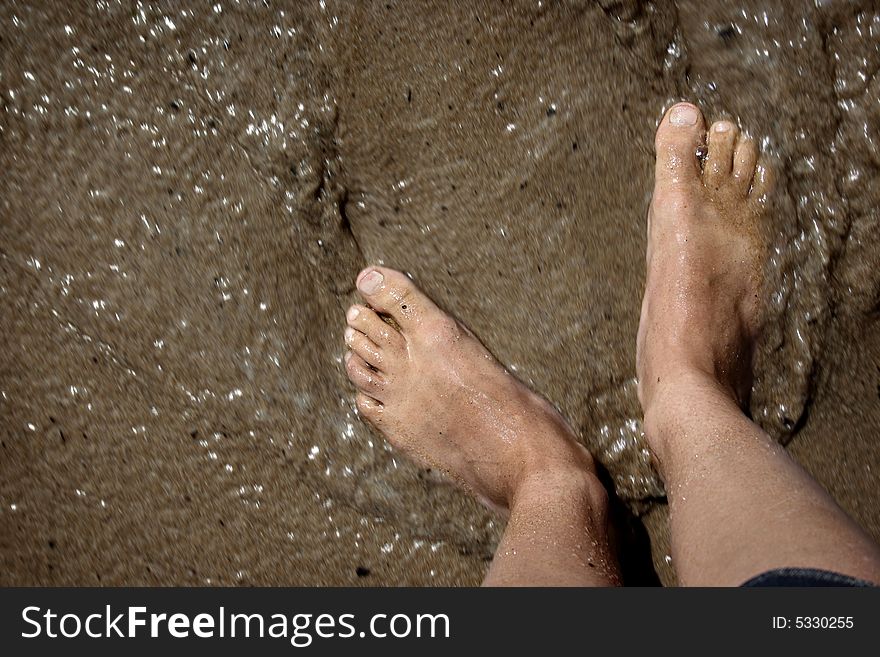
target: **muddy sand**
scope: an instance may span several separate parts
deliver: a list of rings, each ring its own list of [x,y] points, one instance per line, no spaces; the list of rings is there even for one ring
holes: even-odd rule
[[[664,108],[680,97],[701,104],[710,119],[734,118],[760,140],[782,181],[767,231],[772,253],[767,272],[768,329],[761,347],[751,410],[875,537],[880,538],[880,322],[880,10],[873,2],[816,1],[368,2],[8,2],[0,7],[0,100],[0,584],[133,584],[477,584],[485,571],[504,523],[429,473],[404,462],[358,419],[341,363],[343,312],[354,298],[353,277],[368,262],[403,268],[446,309],[462,318],[510,370],[558,405],[609,472],[627,528],[621,534],[637,582],[651,581],[650,559],[664,584],[675,582],[667,546],[665,495],[642,441],[634,372],[634,348],[644,270],[645,218],[651,183],[653,130]]]

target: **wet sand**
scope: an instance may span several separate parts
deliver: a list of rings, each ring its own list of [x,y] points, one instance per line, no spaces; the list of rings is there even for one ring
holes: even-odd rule
[[[879,539],[880,323],[880,185],[880,11],[868,1],[465,3],[230,2],[133,4],[97,3],[9,2],[0,7],[0,160],[3,172],[0,236],[0,584],[476,584],[484,572],[504,522],[426,472],[404,462],[358,420],[341,364],[343,311],[354,298],[353,277],[365,263],[381,263],[405,270],[446,309],[460,317],[512,371],[559,406],[603,464],[635,530],[646,526],[660,580],[672,584],[662,488],[642,441],[634,376],[634,348],[644,270],[644,219],[650,194],[653,126],[674,98],[699,102],[710,118],[734,118],[759,139],[780,172],[780,188],[766,232],[773,253],[767,269],[768,328],[760,350],[752,413]],[[648,559],[648,548],[627,544],[628,555]]]

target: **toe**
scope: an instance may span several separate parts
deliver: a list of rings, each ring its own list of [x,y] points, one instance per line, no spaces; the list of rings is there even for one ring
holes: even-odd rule
[[[420,321],[426,312],[433,312],[437,308],[431,300],[422,293],[407,276],[396,270],[378,267],[368,267],[357,276],[357,288],[369,305],[377,311],[391,316],[404,331]]]
[[[744,195],[748,194],[754,176],[757,159],[757,150],[754,141],[746,137],[742,137],[736,147],[733,164],[733,177],[736,185],[740,192]]]
[[[398,348],[402,346],[404,341],[403,336],[387,322],[380,318],[375,311],[365,306],[355,305],[348,310],[346,317],[349,326],[364,334],[374,343],[382,347]]]
[[[352,352],[347,352],[344,359],[347,374],[350,381],[361,391],[376,399],[381,399],[386,386],[386,382],[382,374],[370,368],[364,359]]]
[[[374,368],[378,370],[383,370],[384,358],[381,348],[366,336],[362,333],[350,327],[346,327],[344,334],[344,338],[345,342],[354,353],[362,358],[367,363]]]
[[[766,204],[775,186],[775,172],[767,163],[763,162],[756,167],[750,193],[750,198],[753,202],[762,206]]]
[[[359,415],[376,426],[380,423],[382,414],[384,408],[381,402],[374,398],[369,396],[363,392],[359,392],[356,396],[356,405]]]
[[[739,131],[736,125],[729,121],[718,121],[712,125],[708,135],[708,153],[704,170],[704,179],[709,187],[717,189],[728,180],[732,169],[735,144]]]
[[[655,137],[656,163],[655,177],[658,184],[672,184],[694,182],[700,174],[700,169],[697,153],[698,148],[703,144],[705,137],[705,122],[699,109],[690,103],[679,103],[670,108],[660,123]]]

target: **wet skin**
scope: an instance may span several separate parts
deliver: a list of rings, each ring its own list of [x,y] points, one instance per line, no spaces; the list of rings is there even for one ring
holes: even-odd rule
[[[706,131],[703,117],[696,107],[680,103],[668,113],[656,135],[655,187],[648,215],[647,279],[637,340],[637,366],[640,400],[646,413],[654,410],[657,392],[680,375],[696,370],[718,381],[743,406],[751,389],[753,348],[761,330],[761,276],[766,254],[759,237],[759,222],[763,220],[773,182],[772,170],[759,163],[755,143],[730,121],[717,121]],[[705,143],[705,160],[698,156]],[[656,453],[661,446],[652,445]]]
[[[762,572],[781,567],[807,567],[831,570],[873,581],[880,581],[880,554],[876,545],[790,456],[743,412],[752,381],[752,351],[761,329],[761,272],[766,256],[759,237],[759,222],[773,219],[765,216],[773,174],[760,163],[753,143],[729,122],[717,122],[708,129],[700,110],[684,102],[669,109],[656,133],[655,187],[648,219],[647,280],[637,341],[637,369],[645,432],[665,484],[670,506],[672,555],[680,583],[702,585],[737,585]],[[704,163],[696,155],[704,142],[709,146]]]
[[[670,504],[673,555],[682,584],[737,585],[752,576],[776,567],[815,567],[880,581],[880,554],[872,541],[794,461],[742,412],[752,385],[752,352],[761,330],[761,272],[766,256],[759,235],[773,181],[772,171],[760,163],[755,144],[731,122],[719,121],[707,129],[698,107],[682,102],[669,110],[657,128],[655,186],[648,217],[647,277],[637,341],[637,369],[646,436],[666,485]],[[356,285],[366,304],[352,306],[347,314],[345,367],[357,390],[357,410],[395,446],[422,463],[439,469],[491,506],[509,511],[509,521],[486,580],[486,584],[547,585],[604,585],[620,583],[615,562],[608,549],[606,520],[607,500],[590,457],[559,412],[506,371],[470,331],[440,309],[401,272],[371,266],[359,274]]]
[[[595,585],[617,583],[616,567],[609,555],[606,532],[607,495],[596,476],[592,457],[578,442],[571,427],[554,407],[507,372],[469,330],[436,306],[404,274],[387,268],[369,267],[357,276],[357,287],[366,304],[352,306],[347,313],[345,368],[358,391],[356,400],[359,413],[397,447],[421,463],[442,471],[490,506],[510,513],[508,525],[486,583],[573,584]],[[535,565],[548,541],[564,547],[553,557]]]

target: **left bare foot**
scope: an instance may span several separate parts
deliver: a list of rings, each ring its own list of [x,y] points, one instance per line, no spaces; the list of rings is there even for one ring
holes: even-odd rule
[[[354,305],[348,310],[345,340],[350,349],[345,358],[347,374],[358,390],[356,403],[360,414],[381,431],[390,443],[422,463],[444,472],[492,506],[509,509],[524,482],[546,481],[549,489],[567,480],[587,482],[604,510],[605,491],[596,477],[592,457],[577,441],[573,430],[553,406],[507,372],[471,332],[439,308],[402,273],[387,268],[369,267],[359,274],[356,286],[368,305]],[[382,319],[390,316],[396,327]]]

